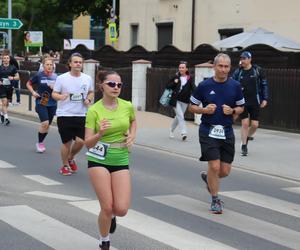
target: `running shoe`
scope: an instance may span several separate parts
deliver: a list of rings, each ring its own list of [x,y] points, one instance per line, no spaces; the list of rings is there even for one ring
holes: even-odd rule
[[[248,154],[248,152],[247,145],[241,145],[241,156],[247,156]]]
[[[1,114],[0,116],[1,116],[0,120],[1,118],[1,123],[4,123],[5,117],[4,119],[4,115]]]
[[[109,250],[110,248],[110,241],[102,241],[101,245],[99,245],[99,249],[104,250]]]
[[[117,226],[116,221],[116,216],[114,216],[111,220],[111,222],[110,231],[109,231],[111,234],[115,232],[116,228],[116,224]]]
[[[222,214],[224,206],[223,203],[224,205],[223,201],[219,200],[221,199],[217,199],[213,201],[212,201],[211,205],[211,209],[212,213],[217,214]]]
[[[174,133],[170,128],[169,136],[170,138],[174,138]]]
[[[41,153],[43,153],[46,149],[43,143],[36,143],[36,152]]]
[[[249,136],[248,135],[246,144],[248,144],[248,141],[253,141],[254,139],[254,137]]]
[[[71,170],[73,173],[77,172],[78,168],[78,167],[74,159],[73,160],[69,160],[68,162]]]
[[[7,127],[10,123],[10,120],[6,118],[4,123]]]
[[[206,186],[207,189],[210,194],[210,190],[208,185],[207,176],[207,172],[205,171],[203,171],[199,174],[201,174],[201,177],[204,182],[205,182]]]
[[[61,166],[60,173],[61,174],[65,176],[71,175],[72,173],[69,167],[65,165],[62,167]]]
[[[186,134],[182,134],[182,139],[184,142],[187,138],[187,135]]]

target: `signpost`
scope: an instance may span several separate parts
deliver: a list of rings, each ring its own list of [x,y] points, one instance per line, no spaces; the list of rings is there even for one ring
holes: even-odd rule
[[[19,29],[23,26],[23,22],[22,24],[21,20],[17,19],[7,18],[0,18],[0,29]]]

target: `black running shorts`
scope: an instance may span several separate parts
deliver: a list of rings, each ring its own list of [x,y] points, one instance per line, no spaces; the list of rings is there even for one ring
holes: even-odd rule
[[[199,138],[201,149],[201,154],[200,161],[202,161],[221,160],[223,162],[231,164],[232,163],[234,159],[235,149],[235,137],[226,138],[225,140],[212,138],[207,135],[201,133],[199,134]]]
[[[240,115],[240,119],[242,119],[249,118],[250,115],[250,121],[251,120],[253,120],[258,121],[259,119],[260,110],[260,106],[256,105],[253,105],[249,106],[244,106],[244,110]]]
[[[76,136],[84,140],[85,132],[85,117],[69,117],[63,116],[65,117],[57,117],[57,124],[59,133],[63,144],[64,144],[72,140],[75,140]]]

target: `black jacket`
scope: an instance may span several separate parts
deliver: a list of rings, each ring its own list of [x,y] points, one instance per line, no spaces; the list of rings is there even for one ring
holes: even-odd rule
[[[171,78],[166,88],[168,89],[172,89],[173,91],[170,101],[170,105],[174,107],[176,107],[177,100],[178,101],[180,101],[184,103],[189,103],[190,101],[190,97],[192,93],[195,88],[195,84],[193,83],[193,79],[187,71],[187,78],[188,76],[187,82],[183,87],[181,91],[180,92],[181,83],[180,78],[180,74],[178,71],[175,76],[176,77]]]

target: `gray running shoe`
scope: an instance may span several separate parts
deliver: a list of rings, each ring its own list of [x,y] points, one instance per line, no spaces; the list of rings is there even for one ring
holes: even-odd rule
[[[212,213],[217,214],[222,214],[224,206],[223,200],[222,202],[220,199],[215,199],[217,200],[212,201],[211,205],[211,209]]]
[[[241,156],[247,156],[248,154],[248,152],[247,145],[241,145]]]

